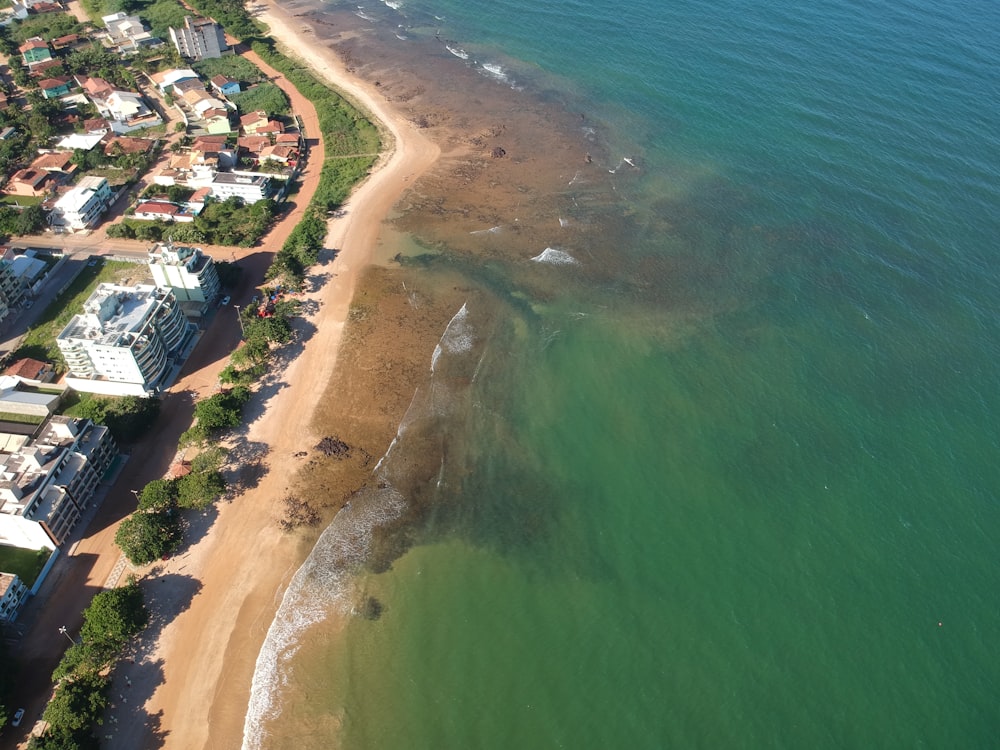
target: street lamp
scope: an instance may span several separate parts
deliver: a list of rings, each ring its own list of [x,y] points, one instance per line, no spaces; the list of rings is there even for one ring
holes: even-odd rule
[[[72,645],[77,645],[75,640],[69,635],[68,630],[64,625],[59,628],[60,633],[66,636]]]
[[[234,303],[234,308],[236,309],[238,321],[240,326],[241,332],[241,338],[245,338],[245,333],[244,326],[240,312],[240,306]]]
[[[137,503],[140,501],[140,496],[139,492],[135,489],[131,489],[132,494],[135,496]]]

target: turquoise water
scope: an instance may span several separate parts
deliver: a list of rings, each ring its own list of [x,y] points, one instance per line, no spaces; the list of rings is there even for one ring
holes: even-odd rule
[[[500,59],[514,82],[529,89],[550,87],[606,124],[612,149],[640,160],[643,176],[621,188],[636,217],[621,240],[627,258],[643,257],[663,286],[628,284],[524,311],[470,309],[445,332],[432,390],[419,394],[406,425],[423,434],[440,428],[449,449],[433,488],[440,509],[413,533],[417,543],[385,573],[365,575],[360,586],[384,605],[381,618],[350,620],[345,638],[310,640],[294,673],[311,697],[286,711],[313,719],[303,746],[320,747],[333,736],[345,748],[994,747],[1000,731],[996,530],[1000,521],[1000,325],[996,241],[1000,233],[1000,90],[996,78],[1000,9],[989,2],[805,3],[575,1],[470,3],[413,0],[397,10],[371,9],[373,16],[440,31],[480,59]],[[382,499],[386,516],[406,498]]]

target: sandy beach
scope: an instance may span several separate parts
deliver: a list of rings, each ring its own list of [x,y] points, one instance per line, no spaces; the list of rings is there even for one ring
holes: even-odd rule
[[[107,747],[239,748],[255,659],[285,585],[308,549],[308,539],[278,530],[279,505],[304,462],[293,454],[313,448],[322,436],[310,433],[310,416],[336,367],[338,348],[359,276],[369,262],[383,221],[415,177],[429,168],[439,155],[439,148],[390,107],[372,86],[350,76],[335,55],[318,45],[307,49],[292,17],[270,5],[259,16],[282,46],[307,56],[313,69],[381,123],[386,150],[371,176],[351,195],[342,216],[331,221],[326,248],[338,250],[333,260],[328,252],[311,291],[302,297],[304,315],[287,362],[263,388],[251,408],[259,411],[244,435],[234,439],[234,462],[257,483],[194,523],[192,546],[148,573],[144,580],[155,618],[138,647],[135,659],[123,662],[113,677],[111,722],[105,725]]]

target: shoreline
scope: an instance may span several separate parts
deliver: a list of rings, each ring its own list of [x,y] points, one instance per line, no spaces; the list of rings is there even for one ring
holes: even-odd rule
[[[301,463],[293,453],[313,446],[322,435],[311,434],[309,417],[335,371],[339,346],[359,278],[372,259],[382,225],[413,179],[433,166],[441,150],[379,96],[375,87],[350,74],[333,51],[295,32],[296,19],[268,1],[257,15],[284,51],[305,60],[316,75],[363,109],[383,135],[383,150],[370,175],[349,195],[342,214],[329,222],[325,247],[338,249],[335,258],[315,270],[326,278],[303,297],[305,313],[296,326],[303,342],[296,356],[254,397],[261,413],[233,443],[253,453],[267,468],[258,484],[194,522],[205,527],[184,552],[149,571],[143,581],[158,625],[141,639],[133,663],[124,662],[115,670],[111,696],[132,705],[114,713],[107,747],[144,747],[157,738],[168,747],[240,747],[256,658],[288,581],[310,550],[300,534],[286,534],[278,529],[279,499],[287,494]]]

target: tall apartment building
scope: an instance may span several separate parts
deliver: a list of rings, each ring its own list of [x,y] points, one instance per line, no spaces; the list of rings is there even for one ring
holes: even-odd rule
[[[179,54],[185,58],[197,61],[208,58],[218,58],[230,50],[226,42],[223,30],[219,25],[209,19],[200,18],[196,19],[186,15],[183,27],[176,29],[170,26],[169,31],[171,39]]]
[[[5,253],[4,257],[0,259],[0,321],[7,317],[11,309],[17,307],[24,301],[25,295],[24,285],[14,272],[13,265]]]
[[[78,390],[126,394],[144,394],[158,385],[168,373],[174,361],[193,333],[194,326],[187,322],[171,289],[145,285],[127,287],[106,283],[98,286],[84,304],[84,313],[73,317],[57,338],[57,343],[69,370],[68,383]]]
[[[56,416],[49,420],[34,439],[10,452],[0,452],[0,538],[18,536],[17,526],[25,520],[40,523],[55,543],[62,545],[93,500],[98,484],[117,456],[117,447],[108,428],[85,419]]]
[[[196,306],[202,310],[219,296],[220,283],[213,259],[203,253],[200,248],[181,246],[175,246],[170,242],[158,244],[149,250],[149,265],[156,287],[172,289],[176,299],[182,303],[203,303]]]

